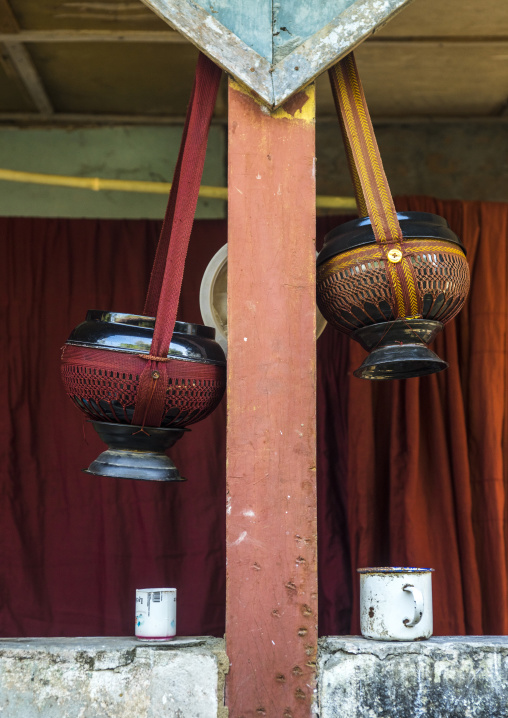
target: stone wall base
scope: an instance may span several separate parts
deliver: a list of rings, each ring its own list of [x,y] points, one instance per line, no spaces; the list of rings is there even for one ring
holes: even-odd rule
[[[357,637],[329,637],[320,640],[318,701],[320,718],[499,718],[508,717],[508,636],[456,637],[437,637],[418,642],[380,642]]]
[[[141,642],[134,638],[45,638],[0,640],[0,718],[227,718],[227,710],[224,706],[224,683],[229,663],[224,650],[224,641],[215,638],[199,637],[152,644]],[[320,640],[316,713],[321,718],[508,718],[508,637],[438,637],[419,642],[379,642],[356,637],[328,637]]]
[[[211,638],[176,639],[168,642],[146,643],[133,638],[45,638],[0,640],[0,717],[5,718],[224,718],[223,690],[228,664],[222,640]]]

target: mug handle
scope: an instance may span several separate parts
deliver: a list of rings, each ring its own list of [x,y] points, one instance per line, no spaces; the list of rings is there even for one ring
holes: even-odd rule
[[[424,606],[424,601],[422,592],[418,589],[412,585],[407,584],[403,586],[403,590],[407,592],[412,594],[414,602],[414,615],[412,620],[407,618],[403,620],[404,625],[409,628],[414,626],[418,624],[423,616]]]

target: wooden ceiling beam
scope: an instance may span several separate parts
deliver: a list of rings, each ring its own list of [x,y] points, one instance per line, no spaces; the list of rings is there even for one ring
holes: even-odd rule
[[[82,113],[53,113],[50,118],[45,118],[35,113],[23,112],[0,112],[0,124],[17,125],[38,125],[42,124],[57,125],[165,125],[183,125],[185,121],[184,116],[122,114]],[[212,118],[212,124],[227,124],[227,118]]]
[[[75,29],[53,30],[20,30],[16,34],[16,40],[25,43],[49,43],[102,42],[149,43],[179,44],[183,43],[188,44],[188,40],[180,34],[174,31],[149,31],[127,30],[123,31],[108,29],[87,30]],[[13,39],[13,34],[5,30],[0,26],[0,42]]]
[[[96,126],[106,125],[119,126],[126,125],[167,126],[183,126],[185,122],[185,116],[119,114],[67,113],[55,113],[48,118],[44,118],[35,113],[19,112],[0,112],[0,125],[18,125],[29,126],[42,124],[60,126],[60,125],[75,126],[89,125]],[[227,125],[227,117],[217,117],[212,119],[212,125]]]
[[[104,42],[186,44],[190,41],[178,32],[172,30],[154,31],[144,30],[84,29],[60,29],[38,30],[13,30],[12,20],[8,20],[8,15],[1,12],[7,0],[0,0],[0,42],[13,39],[14,34],[17,41],[25,43],[94,42]],[[458,44],[462,45],[477,44],[504,44],[508,42],[508,36],[500,35],[486,36],[464,35],[462,36],[393,36],[375,36],[364,41],[370,44],[388,45],[419,44],[427,45],[438,44]]]
[[[17,126],[39,126],[43,124],[47,126],[84,126],[119,125],[174,126],[184,125],[185,116],[169,115],[74,113],[55,113],[48,117],[32,112],[0,112],[0,125]],[[508,124],[508,115],[503,113],[497,116],[422,116],[418,115],[393,117],[373,116],[372,121],[375,126],[386,125],[443,124],[472,123],[497,124]],[[337,117],[333,115],[317,115],[317,124],[337,123]],[[224,115],[212,118],[212,125],[227,125],[227,119]]]
[[[10,34],[19,32],[19,27],[17,21],[11,8],[7,0],[0,0],[0,33]]]
[[[16,71],[31,99],[40,114],[46,118],[54,114],[53,107],[40,77],[35,67],[28,51],[22,43],[9,41],[3,43],[4,49],[12,65]]]
[[[0,46],[2,58],[2,64],[7,66],[7,70],[10,74],[14,71],[40,114],[46,118],[53,114],[53,107],[41,79],[28,51],[27,51],[20,38],[20,28],[9,4],[8,0],[0,0],[0,28],[3,38],[0,42]]]
[[[371,38],[366,41],[369,45],[375,44],[379,46],[390,46],[419,45],[423,46],[436,45],[449,45],[460,46],[483,45],[505,45],[508,41],[508,36],[503,35],[493,36],[469,36],[465,35],[460,37],[450,36],[427,36],[405,37],[377,37]]]

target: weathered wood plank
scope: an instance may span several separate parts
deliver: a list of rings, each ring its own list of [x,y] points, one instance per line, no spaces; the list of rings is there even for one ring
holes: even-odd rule
[[[317,643],[316,497],[315,488],[315,198],[314,85],[309,87],[281,109],[271,114],[243,87],[230,80],[229,105],[228,396],[227,618],[226,623],[227,651],[231,664],[226,696],[231,718],[310,718],[313,697]]]
[[[291,52],[303,42],[335,19],[348,7],[353,4],[356,0],[318,0],[286,0],[286,2],[273,2],[273,25],[272,29],[273,43],[272,61],[276,63]]]
[[[10,6],[8,0],[0,0],[0,32],[10,34],[18,32],[18,24],[11,7]]]
[[[0,112],[0,125],[31,126],[43,126],[47,127],[65,125],[76,127],[90,125],[129,125],[166,126],[183,125],[186,117],[175,115],[148,115],[126,114],[92,113],[55,113],[49,117],[42,116],[34,112]],[[372,118],[374,126],[379,125],[447,125],[452,124],[469,125],[473,124],[488,125],[507,124],[508,118],[506,114],[496,116],[474,115],[464,117],[458,115],[442,116],[436,115],[430,116],[422,115],[379,116]],[[330,124],[336,125],[337,121],[336,115],[319,115],[319,126]],[[222,117],[214,117],[211,125],[221,125],[227,123],[227,119]]]
[[[464,2],[464,0],[417,0],[403,13],[381,30],[383,36],[419,36],[428,35],[432,36],[447,35],[463,36],[474,35],[490,36],[495,35],[506,35],[507,29],[506,13],[507,9],[506,3],[501,0],[481,0],[481,2]]]
[[[3,46],[12,64],[15,68],[28,93],[34,104],[40,113],[45,116],[50,116],[53,112],[53,108],[44,86],[38,73],[28,52],[23,44],[11,41],[3,42]]]
[[[20,28],[10,6],[8,0],[0,0],[0,30],[4,35],[4,39],[1,43],[2,55],[2,64],[6,72],[11,76],[16,73],[19,80],[37,109],[42,116],[50,116],[53,112],[52,105],[37,71],[27,50],[19,41],[18,37]]]
[[[118,114],[102,113],[78,113],[56,112],[49,117],[40,115],[35,112],[0,112],[0,124],[27,125],[43,125],[47,126],[60,125],[67,125],[78,126],[91,124],[96,125],[161,125],[166,126],[183,125],[185,121],[185,116],[171,115]],[[221,118],[213,118],[212,125],[225,124],[225,120]]]
[[[180,33],[169,29],[162,31],[140,30],[85,29],[52,29],[20,30],[15,32],[15,38],[13,38],[14,31],[2,30],[0,25],[0,43],[9,40],[15,40],[22,43],[65,43],[88,42],[106,43],[115,42],[130,43],[185,44],[189,41]],[[431,51],[433,46],[451,45],[465,47],[484,45],[494,48],[505,46],[508,42],[508,35],[500,32],[496,35],[478,35],[472,34],[464,36],[453,35],[421,36],[389,36],[385,33],[381,35],[373,35],[367,40],[368,46],[389,47],[401,47],[405,45],[412,47],[417,47]]]
[[[270,62],[272,61],[272,33],[273,11],[273,0],[257,0],[253,2],[249,0],[236,0],[232,2],[216,2],[216,0],[195,0],[204,10],[211,14],[221,23],[230,30],[256,52]]]
[[[316,77],[351,51],[370,36],[376,28],[384,24],[412,0],[358,0],[346,8],[341,15],[310,37],[289,54],[275,64],[272,72],[273,84],[272,105],[275,107],[286,100],[295,90]]]
[[[67,43],[86,42],[113,42],[136,43],[174,43],[179,44],[188,42],[184,36],[177,32],[169,30],[165,31],[133,30],[122,31],[106,29],[83,30],[77,29],[25,30],[20,30],[14,39],[12,33],[0,27],[0,42],[16,39],[16,41],[24,43],[46,43],[63,42]]]

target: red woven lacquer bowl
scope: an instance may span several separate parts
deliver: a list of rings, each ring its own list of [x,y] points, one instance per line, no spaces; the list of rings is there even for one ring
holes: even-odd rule
[[[131,425],[140,376],[147,363],[141,356],[149,354],[155,322],[152,317],[97,310],[87,312],[86,320],[73,330],[62,352],[62,378],[67,393],[76,406],[95,422],[110,422]],[[166,395],[165,410],[161,428],[183,428],[208,416],[221,401],[226,386],[226,360],[223,350],[215,340],[215,329],[184,322],[176,322],[165,368],[170,377]]]

